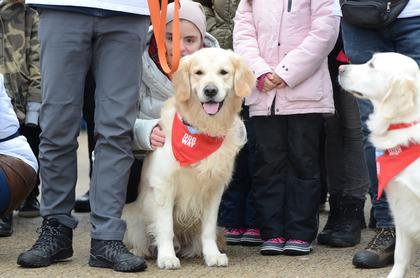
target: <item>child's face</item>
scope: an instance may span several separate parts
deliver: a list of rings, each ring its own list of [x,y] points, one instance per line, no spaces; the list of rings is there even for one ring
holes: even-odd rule
[[[189,21],[185,20],[180,20],[180,51],[181,57],[191,54],[202,48],[203,44],[201,34],[199,30],[194,24]],[[166,25],[165,44],[167,51],[167,56],[168,62],[171,67],[172,55],[172,21]]]

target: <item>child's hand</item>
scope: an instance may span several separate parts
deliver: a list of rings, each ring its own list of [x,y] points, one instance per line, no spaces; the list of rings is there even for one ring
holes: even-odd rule
[[[281,78],[275,73],[268,73],[267,75],[267,79],[268,79],[273,83],[274,83],[276,88],[279,89],[286,87],[286,85],[285,81]]]
[[[150,137],[150,143],[153,150],[155,150],[159,147],[163,147],[165,140],[165,135],[162,130],[161,126],[158,123],[152,130]]]
[[[269,78],[266,77],[264,81],[264,85],[262,89],[262,92],[266,93],[267,92],[273,90],[276,86],[276,84],[272,82]]]

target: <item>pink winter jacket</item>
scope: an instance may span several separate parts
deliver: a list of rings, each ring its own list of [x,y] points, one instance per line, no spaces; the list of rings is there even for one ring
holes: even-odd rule
[[[327,62],[327,56],[334,46],[339,32],[339,17],[332,14],[334,0],[253,0],[251,6],[247,0],[241,0],[236,13],[233,37],[234,50],[244,58],[257,77],[269,72],[274,72],[284,80],[287,84],[286,88],[275,89],[267,93],[258,92],[256,88],[244,103],[250,107],[250,116],[271,115],[271,105],[275,97],[274,114],[279,115],[310,113],[334,113],[334,107],[331,82]]]

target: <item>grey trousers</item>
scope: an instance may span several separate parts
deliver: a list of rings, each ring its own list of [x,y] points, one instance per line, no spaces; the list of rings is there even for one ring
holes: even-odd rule
[[[77,140],[82,112],[85,77],[88,70],[91,66],[97,86],[95,93],[95,159],[90,187],[92,238],[104,240],[122,240],[126,227],[125,222],[120,219],[125,200],[130,167],[133,161],[132,146],[132,131],[138,108],[138,96],[141,73],[141,59],[144,47],[149,20],[148,16],[134,15],[107,17],[98,17],[76,13],[52,10],[43,10],[40,16],[39,36],[41,45],[41,66],[43,101],[40,113],[40,126],[42,130],[40,137],[40,174],[42,185],[41,215],[45,218],[55,218],[64,225],[74,229],[77,225],[77,221],[71,214],[75,199],[75,187],[77,179]]]

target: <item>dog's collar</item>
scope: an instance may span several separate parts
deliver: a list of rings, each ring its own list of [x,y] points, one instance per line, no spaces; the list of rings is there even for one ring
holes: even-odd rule
[[[388,130],[389,131],[401,129],[408,128],[414,126],[418,124],[420,124],[420,121],[414,121],[416,122],[408,123],[398,123],[389,125]]]

